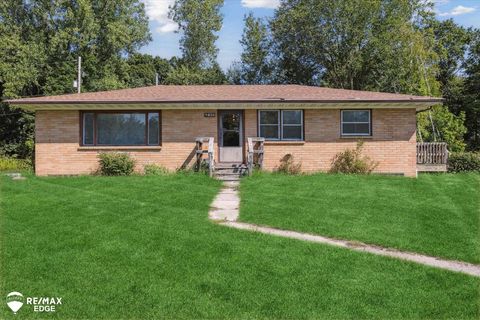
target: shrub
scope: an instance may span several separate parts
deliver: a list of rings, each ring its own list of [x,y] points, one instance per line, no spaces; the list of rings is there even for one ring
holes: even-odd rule
[[[450,153],[448,160],[448,172],[466,172],[473,171],[480,172],[480,153],[476,152],[460,152],[456,153]]]
[[[99,154],[99,161],[100,165],[99,172],[101,175],[112,176],[123,176],[130,175],[134,172],[135,161],[131,158],[129,154],[125,153],[109,152],[103,152]]]
[[[0,171],[17,171],[32,170],[32,165],[31,161],[24,159],[19,159],[8,157],[4,157],[0,156]]]
[[[144,166],[144,174],[147,175],[165,175],[170,173],[169,170],[164,167],[154,164],[148,164]]]
[[[330,171],[332,173],[359,174],[369,174],[378,166],[378,162],[374,162],[367,156],[362,156],[363,142],[359,141],[355,149],[346,149],[345,151],[337,153],[332,160],[332,165]]]
[[[281,173],[294,175],[296,174],[300,174],[301,172],[301,163],[295,163],[293,155],[289,154],[287,154],[280,160],[280,164],[278,167],[276,171]]]

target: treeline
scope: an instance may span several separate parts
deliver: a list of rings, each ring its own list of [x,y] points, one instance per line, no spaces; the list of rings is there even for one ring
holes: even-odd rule
[[[422,0],[372,0],[367,2],[359,0],[331,1],[307,0],[283,0],[271,19],[259,19],[250,14],[244,18],[241,59],[224,72],[217,63],[218,49],[215,44],[224,20],[220,11],[224,0],[177,0],[170,10],[170,16],[178,25],[182,36],[180,42],[181,56],[169,60],[139,53],[139,49],[151,40],[144,4],[138,0],[15,1],[5,0],[0,3],[0,95],[2,99],[29,96],[58,94],[75,92],[72,83],[76,76],[76,62],[78,55],[83,57],[82,91],[94,91],[154,85],[157,73],[161,84],[218,84],[225,83],[248,84],[292,83],[350,89],[443,96],[446,103],[418,116],[418,138],[427,141],[447,141],[451,150],[480,150],[480,60],[480,35],[478,30],[462,28],[451,20],[439,21],[434,16],[432,4]],[[32,150],[33,118],[30,114],[0,104],[0,152],[9,156],[28,157]]]

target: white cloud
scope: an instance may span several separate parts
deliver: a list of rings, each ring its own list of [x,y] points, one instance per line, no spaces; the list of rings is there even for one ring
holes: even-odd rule
[[[161,33],[167,33],[176,31],[178,29],[178,25],[172,20],[168,18],[169,6],[174,4],[175,0],[143,0],[145,7],[146,12],[150,20],[158,23],[160,25],[155,30]]]
[[[241,0],[241,3],[243,7],[252,8],[270,8],[274,9],[278,7],[280,2],[280,0]]]
[[[459,5],[452,9],[453,10],[449,12],[439,13],[439,16],[456,16],[465,14],[470,13],[475,11],[476,9],[472,7],[465,7],[461,5]]]

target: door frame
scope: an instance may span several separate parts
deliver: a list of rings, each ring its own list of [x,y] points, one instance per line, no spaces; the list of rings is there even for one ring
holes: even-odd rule
[[[222,126],[222,114],[230,112],[238,112],[240,115],[240,124],[239,128],[240,128],[239,141],[240,146],[238,146],[242,148],[242,158],[241,162],[245,164],[245,123],[244,118],[245,120],[244,110],[240,109],[222,109],[217,111],[218,115],[217,126],[217,142],[218,140],[217,146],[218,162],[222,162],[220,154],[220,149],[223,145]]]

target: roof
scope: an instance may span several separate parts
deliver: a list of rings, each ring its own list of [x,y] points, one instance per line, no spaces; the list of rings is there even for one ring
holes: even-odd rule
[[[147,87],[75,94],[25,98],[5,101],[13,105],[72,104],[113,104],[170,103],[201,103],[232,102],[305,102],[309,103],[356,102],[422,102],[441,103],[443,99],[431,97],[379,92],[338,89],[297,85],[161,85]]]

